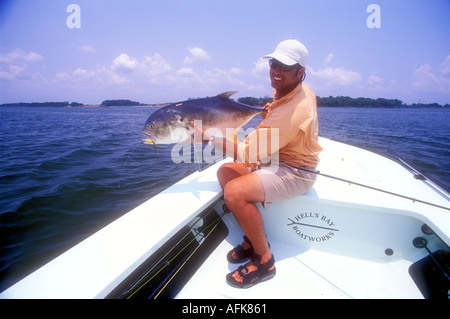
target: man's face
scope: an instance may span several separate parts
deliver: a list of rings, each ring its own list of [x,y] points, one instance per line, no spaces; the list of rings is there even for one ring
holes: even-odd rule
[[[301,79],[305,70],[305,68],[292,67],[286,66],[280,62],[272,58],[270,62],[270,78],[272,87],[278,91],[282,92],[286,91],[289,92],[297,86]]]

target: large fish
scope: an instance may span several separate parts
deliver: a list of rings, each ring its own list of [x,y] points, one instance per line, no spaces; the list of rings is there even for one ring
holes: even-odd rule
[[[237,91],[228,91],[220,94],[214,97],[210,97],[198,99],[194,99],[168,105],[154,112],[147,120],[143,130],[143,134],[148,137],[146,143],[161,144],[170,144],[190,140],[193,133],[193,129],[191,125],[191,121],[201,121],[202,129],[206,130],[214,127],[213,136],[220,138],[227,138],[226,134],[232,133],[234,134],[251,119],[256,115],[266,111],[236,102],[229,97]]]

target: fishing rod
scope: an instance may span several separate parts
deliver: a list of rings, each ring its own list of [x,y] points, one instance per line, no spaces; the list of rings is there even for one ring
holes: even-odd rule
[[[319,171],[314,171],[310,170],[300,167],[298,167],[298,169],[306,172],[326,177],[332,179],[344,182],[349,184],[358,186],[377,191],[391,195],[399,197],[410,200],[414,202],[418,202],[424,204],[425,204],[446,210],[450,211],[450,208],[425,201],[408,196],[407,196],[389,191],[371,186],[363,184],[349,180],[334,176],[322,173]]]
[[[415,173],[414,178],[420,180],[427,180],[442,190],[448,195],[450,195],[450,190],[447,186],[433,178],[432,178],[424,173],[422,171],[415,167],[409,162],[391,149],[388,148],[387,151],[397,159],[401,164],[405,166],[413,172]]]
[[[121,299],[131,299],[144,287],[151,282],[174,262],[175,267],[166,274],[163,279],[156,287],[152,289],[152,293],[149,294],[148,298],[157,298],[167,286],[174,277],[199,248],[202,243],[199,243],[197,247],[189,251],[189,247],[194,241],[198,241],[199,234],[193,236],[193,238],[186,238],[190,235],[192,235],[192,229],[203,219],[199,219],[185,231],[183,236],[164,251],[159,258],[152,263],[148,268],[135,279],[135,281],[119,294],[116,298]],[[221,221],[226,212],[223,212],[202,228],[201,232],[203,233],[206,239],[218,225]],[[175,261],[183,252],[187,252],[188,256],[183,257],[181,261]],[[210,210],[203,218],[207,218],[215,210]]]
[[[310,173],[326,177],[332,179],[344,182],[350,184],[362,187],[381,192],[413,201],[413,202],[417,202],[450,211],[450,208],[418,199],[389,191],[356,182],[338,177],[322,173],[319,171],[312,171],[301,167],[297,167],[297,169]],[[407,165],[412,170],[417,174],[419,174],[424,178],[416,177],[414,178],[419,179],[426,180],[430,181],[440,188],[441,185],[437,182],[433,181],[422,173],[418,171],[408,164],[397,155],[396,157]],[[286,171],[279,167],[279,168],[287,173],[292,175],[303,180],[312,181]],[[213,162],[198,170],[201,171],[211,166],[216,163]],[[448,194],[446,187],[442,187],[442,191]]]
[[[164,286],[161,287],[161,284],[155,292],[150,297],[154,299],[158,298],[178,273],[197,251],[203,243],[199,243],[189,255],[182,260],[178,267],[177,267],[171,272],[169,276],[166,277],[164,282]],[[222,220],[222,218],[226,213],[224,212],[213,222],[207,226],[204,230],[211,228],[213,229],[205,235],[204,236],[204,240],[206,240],[212,233]],[[195,236],[194,239],[196,239]]]

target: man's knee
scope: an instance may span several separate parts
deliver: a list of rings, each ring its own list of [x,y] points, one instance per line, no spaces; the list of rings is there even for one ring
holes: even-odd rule
[[[224,180],[226,180],[225,179],[229,173],[231,168],[230,167],[230,163],[226,163],[222,165],[221,165],[217,171],[217,177],[219,181],[220,182]]]
[[[224,190],[224,199],[227,206],[230,210],[233,210],[243,204],[242,202],[243,198],[243,195],[241,191],[242,189],[241,184],[234,180],[231,180],[225,185]]]
[[[226,185],[229,181],[230,181],[234,179],[247,173],[249,173],[248,172],[244,165],[240,163],[234,162],[230,163],[226,163],[221,166],[218,170],[217,172],[217,176],[219,183],[224,190]]]

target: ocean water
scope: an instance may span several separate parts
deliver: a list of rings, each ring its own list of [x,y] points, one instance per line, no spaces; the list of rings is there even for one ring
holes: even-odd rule
[[[0,292],[4,289],[111,222],[179,180],[198,169],[198,163],[174,163],[171,158],[172,146],[158,145],[155,153],[153,145],[143,144],[141,131],[148,116],[158,108],[145,107],[75,108],[58,108],[2,107],[0,113]],[[427,174],[450,187],[450,109],[377,109],[319,108],[320,135],[329,138],[367,149],[389,157],[388,148],[392,149]],[[255,118],[249,125],[256,125],[260,119]]]

